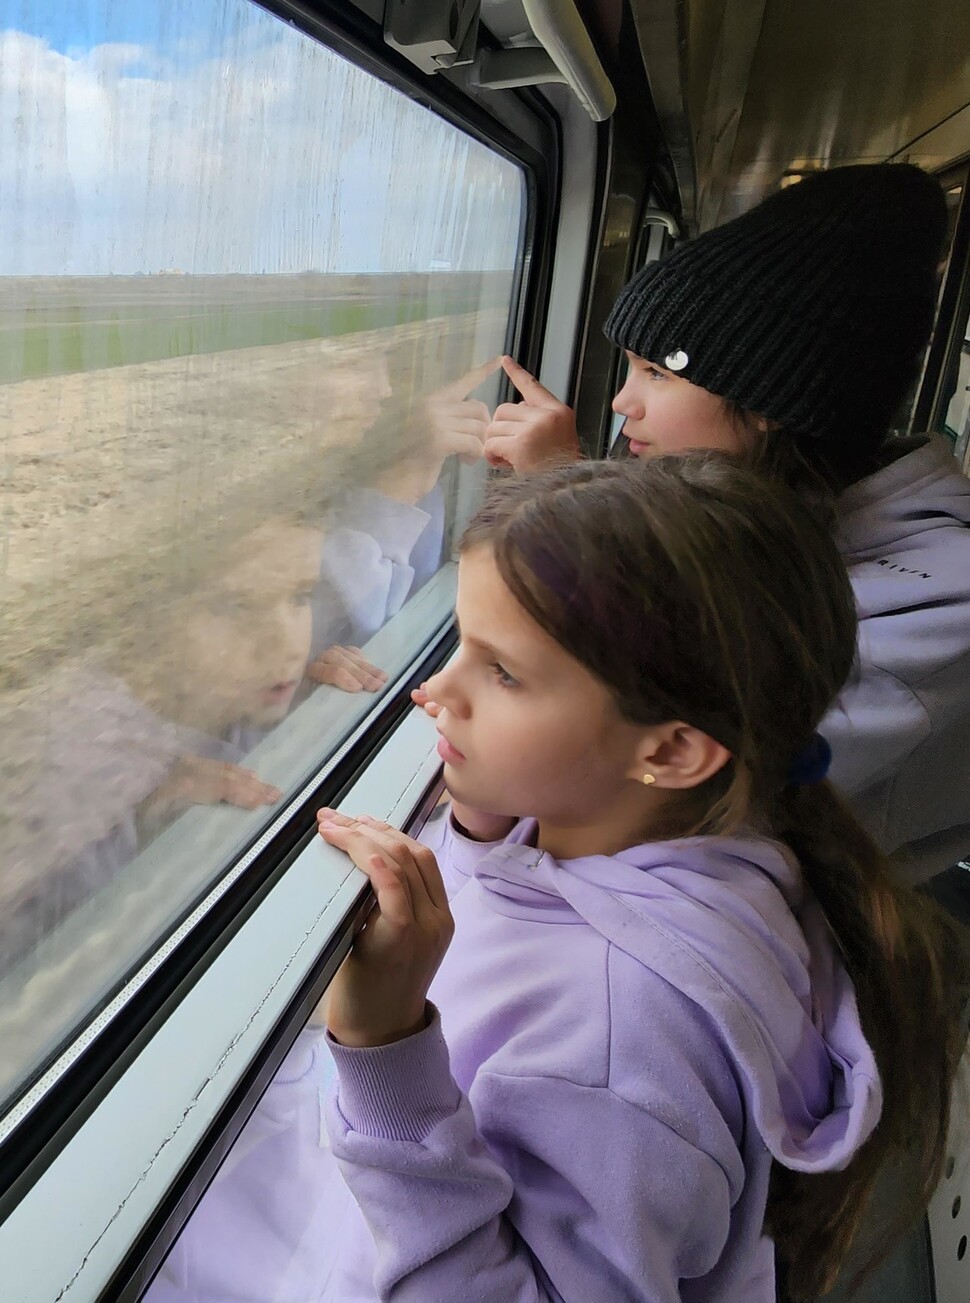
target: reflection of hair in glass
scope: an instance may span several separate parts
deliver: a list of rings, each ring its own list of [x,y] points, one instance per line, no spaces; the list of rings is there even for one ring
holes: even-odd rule
[[[767,1222],[801,1299],[825,1293],[852,1238],[880,1167],[893,1152],[914,1156],[910,1198],[886,1240],[924,1206],[938,1178],[945,1151],[952,1078],[965,1041],[960,1009],[966,961],[959,941],[940,912],[893,887],[887,863],[827,784],[794,787],[789,780],[792,761],[810,739],[850,673],[855,654],[856,618],[852,589],[826,520],[782,485],[766,481],[722,454],[709,453],[630,463],[588,463],[500,483],[470,526],[461,548],[490,547],[509,590],[539,626],[610,689],[622,716],[642,725],[681,720],[719,740],[733,755],[719,774],[675,801],[658,836],[720,835],[756,828],[790,846],[832,927],[857,993],[862,1021],[883,1077],[884,1113],[878,1130],[844,1172],[807,1176],[776,1169]]]

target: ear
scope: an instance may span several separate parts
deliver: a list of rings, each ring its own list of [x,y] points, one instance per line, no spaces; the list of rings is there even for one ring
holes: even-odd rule
[[[759,413],[743,408],[741,413],[744,425],[747,431],[752,434],[763,435],[777,431],[780,427],[778,422],[770,419]]]
[[[721,744],[701,730],[680,721],[675,721],[648,729],[642,736],[635,760],[628,772],[628,777],[642,783],[646,775],[653,775],[657,789],[682,790],[699,786],[720,771],[731,758],[731,753]]]
[[[757,430],[760,434],[774,433],[778,431],[781,427],[780,423],[776,420],[771,419],[759,414],[754,414],[754,418]]]

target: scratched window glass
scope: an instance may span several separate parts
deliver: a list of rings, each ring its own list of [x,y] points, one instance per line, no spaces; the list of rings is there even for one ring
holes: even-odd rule
[[[64,1046],[184,920],[412,662],[449,612],[453,544],[483,482],[482,435],[497,393],[496,358],[507,346],[517,287],[525,203],[521,170],[470,136],[247,0],[0,0],[0,1042],[0,1113],[17,1100]]]

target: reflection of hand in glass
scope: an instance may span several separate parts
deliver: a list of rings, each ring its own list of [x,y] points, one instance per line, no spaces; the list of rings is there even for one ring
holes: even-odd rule
[[[280,801],[282,794],[281,790],[264,782],[253,772],[229,762],[195,756],[182,756],[161,786],[142,805],[139,811],[139,827],[144,834],[157,832],[190,805],[209,805],[223,803],[251,810]]]
[[[368,662],[357,647],[332,646],[317,657],[308,668],[308,676],[315,682],[336,687],[348,693],[356,693],[362,690],[373,692],[379,691],[387,681],[386,673]]]
[[[422,458],[395,468],[374,487],[387,496],[411,503],[419,502],[436,484],[445,460],[456,454],[466,465],[482,460],[485,435],[492,419],[487,404],[468,396],[498,370],[502,359],[493,358],[469,371],[450,383],[434,391],[425,398],[422,413],[427,441]]]
[[[467,397],[498,369],[501,359],[495,358],[473,369],[453,382],[432,393],[426,400],[425,408],[431,431],[433,456],[441,462],[451,455],[459,455],[465,462],[472,463],[482,458],[485,432],[491,422],[491,414],[485,402]]]

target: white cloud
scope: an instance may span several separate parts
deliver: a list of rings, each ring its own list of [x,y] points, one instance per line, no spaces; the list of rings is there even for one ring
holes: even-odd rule
[[[190,272],[425,269],[434,261],[469,268],[511,266],[517,238],[520,186],[517,170],[439,119],[277,20],[256,10],[257,22],[188,35],[164,54],[148,44],[109,42],[63,55],[35,36],[15,31],[0,32],[0,274],[103,274],[178,268]]]

